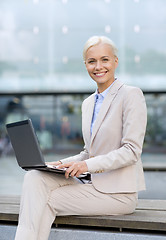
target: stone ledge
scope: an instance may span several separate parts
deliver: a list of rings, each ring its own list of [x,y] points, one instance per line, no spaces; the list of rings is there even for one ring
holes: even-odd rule
[[[121,230],[124,229],[141,230],[166,231],[166,200],[144,200],[140,199],[137,207],[135,212],[129,215],[111,216],[70,216],[56,217],[54,224],[59,225],[87,227],[104,228],[117,228]],[[19,196],[0,196],[0,222],[4,224],[5,223],[13,223],[17,225],[19,208],[20,198]]]

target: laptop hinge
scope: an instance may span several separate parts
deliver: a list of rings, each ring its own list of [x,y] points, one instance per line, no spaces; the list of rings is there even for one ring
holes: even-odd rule
[[[26,167],[22,167],[22,169],[27,170],[40,169],[48,167],[46,165],[44,166],[35,166],[29,167],[31,166]]]

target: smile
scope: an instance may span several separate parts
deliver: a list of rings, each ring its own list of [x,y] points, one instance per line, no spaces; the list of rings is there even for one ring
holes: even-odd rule
[[[103,77],[107,72],[108,71],[104,71],[106,72],[94,73],[95,76],[99,77]]]

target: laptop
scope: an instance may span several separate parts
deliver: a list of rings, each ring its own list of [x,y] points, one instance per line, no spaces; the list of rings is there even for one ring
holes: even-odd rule
[[[30,170],[35,169],[45,171],[52,172],[60,174],[65,174],[65,172],[66,168],[60,169],[59,170],[56,166],[48,165],[46,164],[40,148],[39,145],[38,139],[34,130],[31,119],[27,119],[27,120],[20,121],[12,123],[6,124],[6,128],[13,148],[15,153],[16,158],[19,166],[23,169],[26,170]]]

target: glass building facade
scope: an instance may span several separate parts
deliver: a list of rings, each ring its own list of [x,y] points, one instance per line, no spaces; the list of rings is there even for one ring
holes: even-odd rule
[[[83,46],[87,39],[94,35],[105,35],[111,38],[116,44],[119,50],[119,66],[117,70],[117,77],[122,81],[128,84],[139,86],[144,90],[161,90],[166,89],[166,25],[166,14],[165,16],[166,2],[163,0],[85,0],[14,0],[1,0],[0,6],[0,92],[23,92],[58,91],[63,92],[76,91],[94,91],[95,85],[89,78],[85,69],[82,57],[82,52]]]

